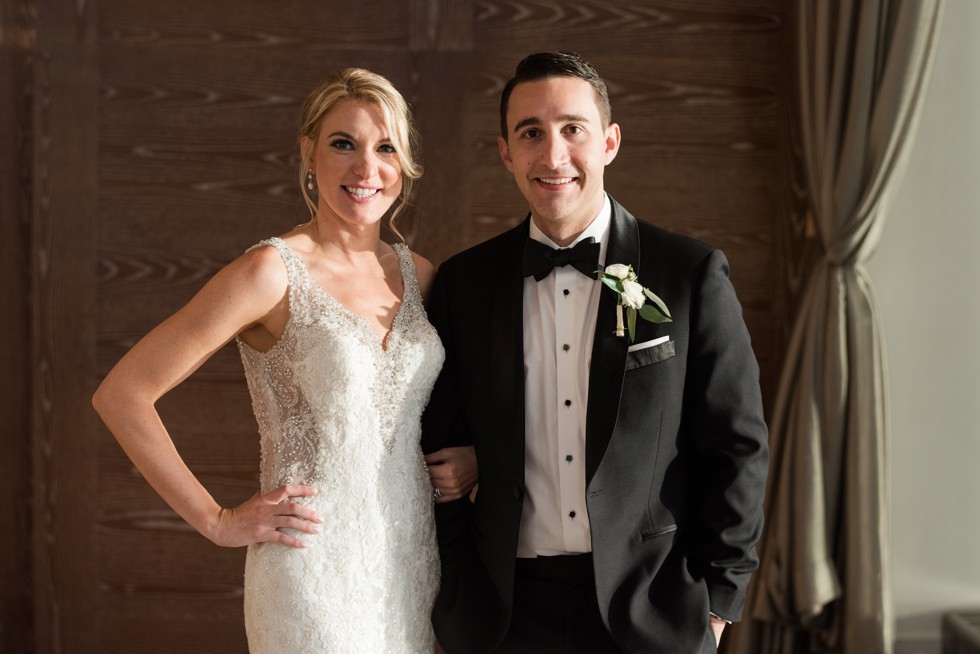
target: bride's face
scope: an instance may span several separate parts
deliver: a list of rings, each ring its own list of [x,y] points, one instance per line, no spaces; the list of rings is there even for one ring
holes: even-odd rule
[[[379,221],[400,195],[402,188],[401,166],[393,144],[389,138],[380,108],[373,104],[357,100],[346,99],[341,101],[322,119],[318,136],[314,148],[313,163],[318,193],[318,219],[333,219],[356,225],[373,225]],[[304,139],[303,147],[309,147],[310,140]]]

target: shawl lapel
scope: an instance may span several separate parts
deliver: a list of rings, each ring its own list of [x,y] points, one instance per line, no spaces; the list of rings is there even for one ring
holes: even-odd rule
[[[604,455],[614,430],[619,409],[625,369],[629,337],[617,337],[614,333],[616,322],[616,295],[604,287],[600,294],[589,376],[589,391],[586,422],[586,485],[590,483]],[[620,263],[632,266],[639,275],[640,267],[639,235],[636,219],[610,197],[612,209],[608,246],[604,265]]]

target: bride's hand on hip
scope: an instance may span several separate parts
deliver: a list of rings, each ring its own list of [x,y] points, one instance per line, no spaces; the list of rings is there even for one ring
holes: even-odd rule
[[[317,492],[315,488],[303,485],[285,485],[264,494],[258,493],[238,507],[220,509],[214,526],[208,536],[215,544],[228,547],[239,547],[261,542],[277,542],[290,547],[303,548],[303,541],[282,531],[288,529],[313,534],[319,534],[322,521],[314,510],[306,506],[290,501],[293,498],[316,496]]]

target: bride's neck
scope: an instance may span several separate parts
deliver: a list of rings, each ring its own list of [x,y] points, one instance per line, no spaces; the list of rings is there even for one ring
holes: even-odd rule
[[[308,234],[314,247],[323,255],[335,260],[343,261],[355,265],[377,261],[393,252],[392,248],[380,240],[380,222],[369,225],[339,225],[331,221],[319,220],[312,221]]]

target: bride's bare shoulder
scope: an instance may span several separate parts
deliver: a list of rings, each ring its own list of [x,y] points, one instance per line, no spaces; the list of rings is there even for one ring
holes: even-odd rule
[[[427,299],[429,291],[435,278],[436,270],[434,266],[428,259],[413,251],[412,255],[416,271],[416,275],[420,291],[422,295],[423,299]]]

